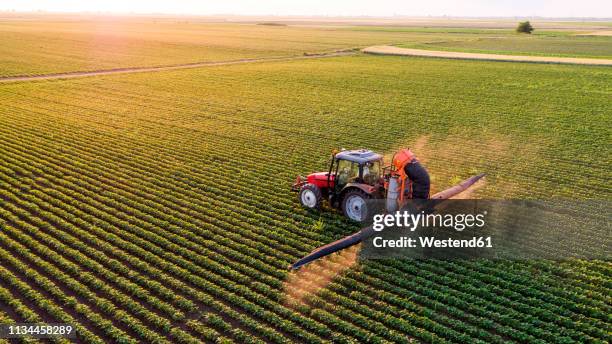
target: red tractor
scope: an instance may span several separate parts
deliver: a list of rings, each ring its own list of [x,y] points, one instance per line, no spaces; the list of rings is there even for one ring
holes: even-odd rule
[[[341,209],[346,217],[359,222],[363,222],[380,210],[390,213],[405,209],[409,198],[420,200],[428,199],[443,200],[453,197],[468,189],[486,175],[482,173],[471,177],[456,185],[430,196],[430,183],[429,174],[409,149],[402,149],[394,155],[390,166],[383,167],[383,157],[371,150],[357,150],[343,151],[333,154],[328,172],[315,172],[305,178],[298,176],[291,190],[298,192],[298,199],[305,208],[319,209],[323,199],[327,199],[332,207]],[[374,233],[372,227],[368,226],[357,232],[315,250],[288,268],[292,270],[325,256],[359,243]],[[372,199],[385,199],[384,205],[378,202],[367,202]]]
[[[383,156],[368,150],[362,149],[360,150],[346,150],[333,154],[328,172],[316,172],[304,177],[298,176],[295,184],[293,184],[292,191],[298,192],[298,199],[304,207],[312,209],[319,209],[323,199],[327,199],[331,207],[340,208],[346,217],[359,222],[364,221],[372,213],[373,209],[368,209],[369,199],[383,199],[386,195],[386,185],[383,170]]]

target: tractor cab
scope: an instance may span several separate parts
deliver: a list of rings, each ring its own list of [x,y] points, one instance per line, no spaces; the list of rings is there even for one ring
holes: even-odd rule
[[[354,183],[365,184],[371,186],[375,186],[381,183],[382,177],[382,156],[369,150],[362,149],[360,150],[349,150],[340,152],[335,155],[331,163],[329,176],[334,176],[334,189],[339,192],[345,188],[347,184]]]
[[[367,199],[376,199],[384,197],[383,164],[383,156],[369,150],[361,149],[359,150],[346,150],[333,154],[328,172],[316,172],[309,175],[305,178],[298,176],[297,180],[292,189],[298,192],[298,198],[303,206],[309,208],[319,208],[323,199],[327,199],[332,207],[340,208],[346,216],[355,221],[365,221],[370,214],[367,205]]]

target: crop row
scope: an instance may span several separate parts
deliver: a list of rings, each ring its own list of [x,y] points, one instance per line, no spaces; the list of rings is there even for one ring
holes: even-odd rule
[[[44,311],[59,322],[74,324],[78,336],[87,341],[93,343],[103,343],[103,341],[81,325],[76,319],[72,317],[65,312],[57,305],[16,277],[12,272],[1,266],[0,267],[0,277],[7,286],[25,296],[29,302],[31,302]],[[38,323],[42,322],[42,318],[26,306],[5,289],[3,289],[2,295],[3,301],[7,304],[26,322]],[[127,336],[113,328],[109,321],[92,312],[85,306],[79,306],[75,305],[75,311],[85,318],[99,325],[106,330],[106,334],[113,338],[120,338],[126,342],[131,342]],[[41,278],[38,282],[43,285],[48,286],[52,292],[56,291],[47,279]],[[20,266],[26,274],[31,272],[32,276],[39,277],[24,264]],[[8,227],[3,225],[4,228]]]
[[[200,301],[212,300],[213,299],[209,296],[207,297],[201,294],[196,295]],[[48,228],[50,227],[43,222],[39,221],[35,223],[38,225],[38,228]],[[36,235],[37,233],[40,238],[42,234],[38,233],[32,229],[37,228],[35,227],[29,227],[31,228],[30,233]],[[223,305],[219,304],[218,303],[217,308],[219,308],[224,309]],[[56,244],[53,246],[57,247],[61,247]],[[61,228],[65,228],[65,225],[60,227]],[[53,219],[55,217],[49,216]],[[44,211],[40,213],[44,214]],[[235,312],[229,312],[230,314]],[[61,222],[57,222],[58,224]],[[26,226],[26,228],[28,227],[30,226]]]
[[[234,111],[228,108],[229,104],[216,103],[210,104],[210,96],[204,100],[192,97],[183,97],[179,100],[173,97],[169,99],[155,98],[151,99],[149,91],[140,87],[135,83],[130,83],[127,79],[113,86],[118,87],[129,86],[139,90],[138,92],[127,89],[118,90],[106,85],[102,85],[110,93],[101,97],[95,95],[99,86],[91,87],[85,90],[79,89],[79,94],[84,95],[83,100],[88,99],[88,103],[93,101],[95,106],[88,107],[89,112],[94,112],[107,102],[115,103],[130,113],[136,113],[142,107],[150,109],[149,113],[156,114],[155,120],[169,117],[161,115],[173,110],[186,117],[196,116],[204,101],[208,116],[214,116],[217,112],[225,116],[214,117],[216,121],[222,121],[231,115],[231,121],[241,120],[245,122],[238,127],[244,127],[254,122],[250,117],[247,123],[243,117],[235,116],[236,112],[242,114],[244,110],[238,108]],[[266,121],[266,126],[275,126],[275,130],[284,129],[282,119],[286,116],[279,116],[274,113],[275,121]],[[189,83],[189,79],[174,78],[168,83],[168,87],[182,87]],[[64,107],[81,106],[82,101],[66,101],[60,105]],[[56,89],[54,93],[50,91],[47,99],[57,100],[61,94]],[[558,155],[555,159],[555,163],[570,164],[576,164],[574,160],[560,161]],[[251,102],[249,107],[255,107],[252,115],[259,117],[255,105]],[[116,119],[126,118],[123,113],[115,113]],[[292,120],[304,121],[310,118],[298,117]],[[306,132],[300,133],[294,135],[306,135],[311,133]],[[194,106],[190,107],[188,102],[192,102]],[[591,168],[592,164],[584,167]],[[285,131],[288,125],[284,125]],[[371,141],[377,141],[374,137]],[[130,97],[130,93],[135,94]],[[181,111],[176,111],[177,107]]]
[[[355,230],[355,226],[328,212],[321,215],[328,228],[322,232],[306,230],[318,218],[298,208],[281,180],[290,180],[294,169],[315,166],[312,159],[319,151],[320,142],[337,141],[336,131],[360,129],[360,117],[371,110],[365,107],[334,130],[325,130],[332,121],[320,121],[321,116],[305,116],[279,107],[274,113],[253,90],[243,90],[231,104],[210,95],[234,84],[241,73],[224,75],[212,89],[196,89],[197,97],[179,91],[193,83],[189,73],[178,73],[154,89],[130,77],[95,83],[58,83],[59,87],[43,87],[40,93],[14,87],[15,93],[4,93],[0,135],[7,143],[0,149],[0,181],[7,185],[0,197],[8,203],[0,217],[12,219],[1,247],[17,257],[12,266],[22,262],[34,269],[29,280],[47,276],[60,289],[55,295],[33,283],[59,305],[63,305],[60,293],[73,295],[80,286],[68,283],[68,277],[125,312],[146,329],[175,340],[182,331],[169,332],[163,328],[181,329],[197,339],[222,342],[355,341],[365,342],[406,341],[406,335],[424,341],[485,342],[520,341],[609,341],[609,284],[605,283],[609,268],[601,264],[571,272],[571,279],[550,262],[526,264],[552,278],[533,280],[505,263],[389,262],[367,262],[349,270],[306,300],[307,305],[286,305],[283,290],[286,265],[317,246]],[[384,146],[394,141],[386,134],[381,142],[375,129],[362,134],[362,142]],[[265,98],[299,103],[303,94],[276,92]],[[94,313],[110,318],[95,299],[85,299],[83,290],[78,303],[88,305]],[[568,183],[572,175],[551,173],[549,179]],[[142,338],[123,322],[115,324],[135,338]],[[60,266],[64,276],[55,278],[48,264]],[[572,162],[561,157],[557,171],[568,167]],[[472,150],[462,156],[468,161],[480,158]],[[309,274],[309,281],[334,277]],[[513,177],[527,176],[525,170],[518,168]],[[85,271],[94,275],[80,279],[76,273]],[[7,244],[12,239],[30,251]],[[205,314],[195,320],[192,316],[205,308]],[[367,96],[368,87],[353,88]],[[296,155],[294,146],[310,153]],[[308,292],[306,283],[295,288]],[[109,284],[98,292],[100,283]],[[89,329],[93,322],[83,322]]]

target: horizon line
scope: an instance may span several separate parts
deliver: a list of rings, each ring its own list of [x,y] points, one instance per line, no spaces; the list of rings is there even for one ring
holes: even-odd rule
[[[19,14],[41,14],[76,15],[125,16],[149,16],[153,15],[158,16],[199,17],[240,17],[251,18],[262,17],[285,18],[314,18],[324,18],[328,19],[332,18],[353,19],[395,19],[399,18],[412,19],[419,19],[423,18],[432,19],[533,19],[556,20],[581,20],[612,21],[612,17],[573,16],[569,17],[542,16],[526,15],[504,16],[465,16],[443,15],[419,15],[397,14],[380,16],[362,15],[311,15],[307,14],[303,15],[291,14],[244,14],[222,13],[200,13],[190,14],[186,13],[150,12],[135,12],[113,11],[66,11],[44,10],[33,10],[27,11],[8,9],[0,9],[0,13]]]

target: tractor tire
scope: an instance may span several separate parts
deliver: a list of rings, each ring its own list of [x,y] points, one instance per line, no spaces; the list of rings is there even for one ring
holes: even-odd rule
[[[313,209],[320,209],[322,200],[322,193],[320,189],[314,184],[310,183],[303,185],[298,194],[298,198],[302,206],[306,208]]]
[[[368,202],[371,197],[366,193],[359,189],[355,189],[347,192],[342,199],[341,207],[343,212],[346,217],[354,221],[360,222],[362,223],[368,221],[370,214],[371,216]]]

